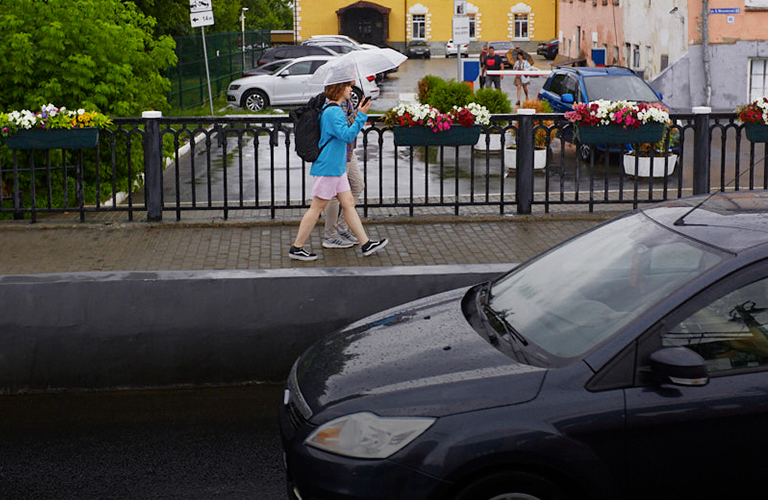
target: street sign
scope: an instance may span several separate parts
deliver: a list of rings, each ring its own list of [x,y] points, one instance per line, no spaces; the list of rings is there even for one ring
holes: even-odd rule
[[[212,11],[212,0],[190,0],[190,13],[194,13],[206,11]]]
[[[740,14],[740,8],[711,8],[710,10],[710,14],[724,14],[728,15],[735,14]]]
[[[454,16],[465,16],[466,14],[466,0],[454,0]]]
[[[452,26],[453,28],[452,39],[455,44],[470,44],[470,32],[469,17],[454,17]]]
[[[199,12],[194,12],[190,13],[191,26],[194,28],[199,27],[209,26],[214,24],[214,20],[213,11],[203,11]]]

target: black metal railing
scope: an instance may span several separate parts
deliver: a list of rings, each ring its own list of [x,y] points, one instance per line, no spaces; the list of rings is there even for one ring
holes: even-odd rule
[[[358,205],[364,216],[381,214],[462,213],[526,214],[559,210],[595,210],[602,205],[619,210],[657,201],[720,190],[765,189],[768,185],[768,163],[765,158],[765,145],[747,141],[734,113],[674,114],[670,135],[659,153],[651,148],[651,158],[624,155],[638,145],[574,145],[572,126],[559,114],[521,114],[495,115],[476,146],[395,147],[390,130],[374,115],[357,139],[357,155],[366,186]],[[164,118],[151,112],[140,118],[114,118],[115,129],[102,131],[96,150],[0,151],[1,216],[36,220],[40,214],[78,214],[81,221],[90,213],[117,213],[154,222],[173,214],[178,221],[194,211],[207,216],[276,218],[286,210],[307,208],[311,195],[310,166],[294,155],[291,120],[284,116],[253,116],[194,118]]]

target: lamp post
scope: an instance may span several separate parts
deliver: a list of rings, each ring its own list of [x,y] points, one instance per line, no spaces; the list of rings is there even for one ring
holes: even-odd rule
[[[241,27],[242,49],[242,67],[243,71],[246,69],[245,64],[245,12],[249,10],[247,7],[242,7],[241,10],[240,20],[241,22]]]

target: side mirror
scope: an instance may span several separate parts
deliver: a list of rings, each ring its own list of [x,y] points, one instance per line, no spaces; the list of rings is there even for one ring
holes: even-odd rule
[[[659,101],[663,101],[663,97],[662,93],[658,92],[656,92],[656,94],[658,97]]]
[[[689,349],[684,347],[670,347],[668,348],[663,348],[651,354],[650,358],[651,372],[662,381],[682,386],[702,386],[707,384],[709,379],[708,372],[704,359],[700,355]]]
[[[561,95],[561,100],[565,103],[569,104],[573,104],[574,102],[574,97],[572,94],[568,93]]]
[[[284,70],[286,71],[281,72],[279,76],[284,77],[286,77],[290,75],[290,70],[288,69]]]

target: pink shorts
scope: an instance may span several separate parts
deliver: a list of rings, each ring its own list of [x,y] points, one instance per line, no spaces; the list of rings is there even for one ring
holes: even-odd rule
[[[347,191],[352,191],[348,179],[347,172],[340,176],[314,176],[312,192],[312,196],[325,200],[329,200],[333,198],[339,193]]]

